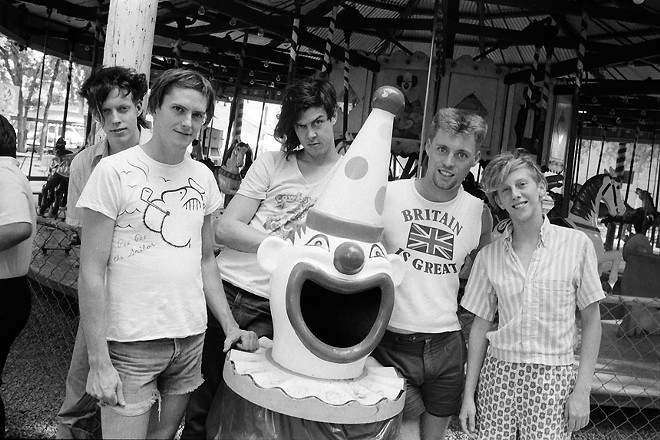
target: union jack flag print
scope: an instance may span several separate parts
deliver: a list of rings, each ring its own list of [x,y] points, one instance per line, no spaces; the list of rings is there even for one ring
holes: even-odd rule
[[[411,223],[407,244],[408,249],[414,250],[439,257],[449,260],[453,260],[453,254],[454,236],[451,232],[447,232],[439,229],[414,223]]]

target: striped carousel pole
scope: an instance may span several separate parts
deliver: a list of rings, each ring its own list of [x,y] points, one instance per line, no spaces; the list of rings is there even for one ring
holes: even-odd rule
[[[343,136],[345,140],[347,139],[348,129],[349,97],[350,83],[349,79],[350,69],[350,42],[351,32],[347,30],[344,30],[346,45],[344,52],[343,87],[344,85],[343,120]]]
[[[615,170],[615,174],[617,178],[622,179],[624,178],[625,166],[627,150],[627,144],[624,142],[620,142],[617,151]]]
[[[236,113],[232,137],[234,141],[241,141],[242,126],[242,122],[244,109],[244,98],[238,97],[236,108]]]
[[[298,49],[298,42],[300,27],[300,16],[301,10],[299,1],[296,1],[295,15],[292,28],[291,44],[289,52],[290,59],[289,64],[287,80],[287,84],[291,84],[295,77],[296,64]]]
[[[227,129],[227,134],[224,151],[222,157],[224,157],[224,153],[228,150],[231,138],[230,133],[233,133],[233,125],[236,119],[237,109],[240,100],[242,106],[242,100],[239,96],[243,75],[245,57],[248,38],[248,33],[245,31],[243,38],[243,42],[240,54],[238,71],[236,77],[234,88],[233,97],[231,103],[228,126]]]
[[[330,68],[331,58],[330,56],[331,52],[332,42],[336,26],[336,22],[338,7],[338,5],[334,5],[332,10],[332,14],[330,18],[330,24],[329,24],[324,53],[323,64],[321,71],[323,73],[327,72]]]

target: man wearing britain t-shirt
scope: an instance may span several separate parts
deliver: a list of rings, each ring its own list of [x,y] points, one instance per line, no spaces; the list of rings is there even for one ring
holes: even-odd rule
[[[489,242],[492,223],[490,212],[482,201],[468,194],[461,185],[471,168],[477,164],[480,156],[479,148],[487,132],[487,125],[482,117],[452,108],[443,108],[435,115],[431,132],[424,146],[428,159],[427,171],[422,178],[395,181],[388,185],[383,216],[385,225],[384,240],[388,253],[398,253],[406,261],[406,275],[400,286],[396,288],[394,310],[383,340],[372,354],[382,365],[397,367],[406,379],[406,400],[401,431],[403,439],[443,439],[450,417],[460,411],[464,378],[465,344],[457,314],[460,270],[468,257],[473,259],[479,249]]]

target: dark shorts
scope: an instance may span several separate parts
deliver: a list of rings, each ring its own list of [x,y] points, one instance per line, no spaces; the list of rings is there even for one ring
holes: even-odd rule
[[[371,355],[383,365],[396,367],[406,379],[406,401],[404,409],[404,418],[418,417],[425,411],[436,417],[447,417],[459,412],[462,401],[462,392],[464,385],[464,365],[466,358],[465,343],[461,331],[432,334],[417,333],[413,334],[402,334],[386,331],[382,340]]]

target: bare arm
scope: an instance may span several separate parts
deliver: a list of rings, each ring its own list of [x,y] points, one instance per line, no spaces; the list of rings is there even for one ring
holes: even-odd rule
[[[87,393],[98,399],[102,404],[117,405],[125,405],[123,397],[121,381],[111,362],[108,350],[106,335],[106,315],[105,300],[106,296],[105,275],[111,248],[114,225],[114,220],[96,211],[85,209],[83,216],[83,228],[86,232],[81,248],[81,261],[78,291],[81,320],[88,350],[90,369],[87,381]]]
[[[202,275],[203,287],[207,305],[221,325],[226,336],[224,344],[224,351],[228,351],[235,342],[238,348],[249,351],[255,351],[258,347],[258,341],[255,332],[241,330],[235,320],[228,305],[222,283],[219,270],[213,254],[213,244],[210,215],[205,215],[202,231]]]
[[[251,252],[255,253],[263,240],[268,237],[268,234],[257,230],[248,224],[255,214],[261,203],[261,200],[249,198],[239,194],[234,196],[223,214],[220,218],[216,227],[216,238],[217,242],[230,248],[246,252]]]
[[[75,208],[86,182],[84,181],[82,167],[82,157],[79,157],[73,159],[70,169],[70,174],[67,195],[67,201],[66,220],[67,224],[77,227],[79,235],[81,231],[83,210],[82,208]]]
[[[17,245],[30,237],[32,233],[32,224],[27,222],[16,222],[3,225],[0,226],[0,251],[4,251]]]
[[[462,406],[459,417],[463,432],[467,434],[470,438],[476,438],[476,406],[474,400],[474,396],[488,345],[486,334],[491,328],[492,322],[476,316],[474,316],[469,338],[467,367],[465,389],[464,389]]]
[[[575,386],[566,403],[565,416],[569,431],[576,431],[586,426],[589,420],[591,383],[594,373],[599,351],[602,331],[600,316],[599,302],[594,302],[580,311],[582,326],[582,338],[580,352],[580,362]]]
[[[478,252],[485,246],[491,242],[491,236],[493,225],[492,216],[489,209],[486,204],[483,204],[481,223],[481,228],[479,241],[476,249],[469,253],[459,275],[460,278],[465,279],[467,278],[471,270],[472,265]]]

